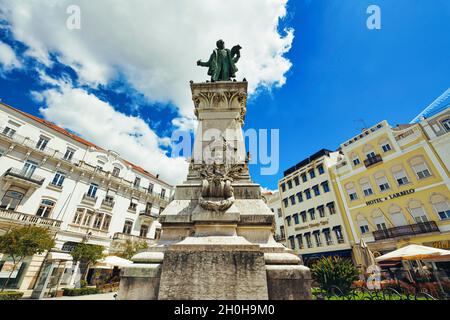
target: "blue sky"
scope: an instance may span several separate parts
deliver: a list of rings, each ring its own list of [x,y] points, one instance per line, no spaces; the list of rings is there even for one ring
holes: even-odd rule
[[[392,125],[407,123],[450,86],[450,36],[450,2],[446,0],[378,0],[374,1],[354,0],[290,0],[287,5],[287,15],[279,22],[278,31],[282,36],[286,27],[294,30],[294,38],[291,48],[283,56],[293,64],[284,75],[286,83],[278,88],[275,83],[252,97],[248,104],[246,128],[280,129],[280,169],[277,175],[261,177],[258,165],[251,166],[251,174],[255,181],[270,189],[276,189],[278,180],[286,169],[322,148],[336,149],[341,142],[357,134],[364,125],[370,126],[384,119]],[[38,69],[53,78],[67,77],[74,88],[80,88],[112,106],[122,114],[142,119],[159,137],[169,136],[175,127],[171,120],[181,115],[176,99],[152,99],[128,77],[129,73],[119,72],[108,81],[96,86],[84,83],[77,72],[59,59],[59,52],[52,52],[53,65],[47,67],[40,61],[26,55],[27,45],[25,40],[17,40],[12,22],[5,19],[0,34],[1,41],[12,47],[24,67],[1,72],[0,79],[0,97],[4,102],[40,117],[39,107],[46,102],[38,103],[30,92],[43,92],[55,85],[40,80]],[[367,15],[366,10],[371,3],[381,7],[381,30],[369,30],[366,26]],[[187,73],[186,79],[195,79],[196,75]],[[246,78],[251,82],[253,76],[246,74]],[[254,45],[265,46],[264,41]],[[168,148],[163,145],[159,145],[163,151]],[[184,90],[189,91],[187,80]],[[197,23],[193,20],[186,23]]]

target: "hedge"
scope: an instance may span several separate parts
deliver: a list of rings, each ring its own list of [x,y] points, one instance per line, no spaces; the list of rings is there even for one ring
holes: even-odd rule
[[[5,292],[0,292],[0,300],[18,300],[23,297],[23,292],[7,291],[3,291]]]
[[[75,289],[66,288],[64,289],[63,294],[65,296],[80,296],[85,295],[98,294],[100,289],[94,288],[84,287],[86,288],[73,288]]]

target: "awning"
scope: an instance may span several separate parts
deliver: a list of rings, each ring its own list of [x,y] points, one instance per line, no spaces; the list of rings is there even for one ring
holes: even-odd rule
[[[70,254],[61,252],[50,252],[47,258],[48,261],[72,261],[73,259],[73,258]]]
[[[376,261],[391,260],[391,261],[412,260],[420,260],[431,259],[436,258],[442,256],[450,257],[450,251],[436,248],[412,244],[396,250],[376,258]]]
[[[114,267],[125,267],[131,265],[133,262],[129,260],[125,259],[115,256],[109,256],[105,258],[98,261],[95,267],[95,268]]]

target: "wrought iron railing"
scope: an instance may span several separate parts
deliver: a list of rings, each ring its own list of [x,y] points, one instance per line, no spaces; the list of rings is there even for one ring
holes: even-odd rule
[[[367,168],[383,161],[381,155],[380,156],[379,154],[372,157],[368,157],[368,158],[364,160],[364,164],[366,168]]]
[[[28,172],[21,169],[11,168],[5,172],[4,176],[9,176],[14,177],[31,182],[40,185],[42,185],[45,179],[45,178],[40,176],[33,173],[28,173]]]
[[[373,232],[374,240],[380,240],[398,237],[415,235],[419,234],[435,232],[439,232],[439,228],[434,220],[433,221],[425,222],[408,225],[390,228],[389,229],[377,230]]]

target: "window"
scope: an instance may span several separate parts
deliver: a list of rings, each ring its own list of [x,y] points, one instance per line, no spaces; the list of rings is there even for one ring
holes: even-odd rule
[[[306,211],[302,211],[300,214],[301,218],[302,218],[302,222],[305,223],[307,222],[307,215]]]
[[[370,182],[366,182],[362,184],[361,187],[363,191],[365,197],[367,197],[373,195],[373,190],[370,184]]]
[[[17,208],[24,196],[24,193],[18,192],[19,191],[8,190],[5,194],[2,200],[0,207],[1,209],[14,211]]]
[[[51,183],[51,185],[58,187],[62,187],[63,183],[65,179],[65,173],[57,171]]]
[[[22,170],[22,175],[28,178],[31,178],[37,168],[37,163],[36,163],[32,161],[27,161],[24,165],[23,169]]]
[[[283,239],[285,238],[285,231],[284,226],[280,226],[280,234]]]
[[[431,176],[431,174],[425,163],[419,163],[421,164],[414,165],[413,168],[418,178],[419,179],[423,179]]]
[[[42,151],[45,150],[46,147],[49,141],[49,139],[43,136],[41,136],[38,141],[36,145],[36,149],[38,149]]]
[[[392,150],[392,149],[389,143],[386,143],[382,145],[382,149],[384,153],[385,151],[385,153]]]
[[[360,160],[357,156],[353,158],[352,161],[353,165],[356,166],[360,165],[361,164]]]
[[[301,234],[297,234],[299,235],[296,235],[296,238],[298,243],[299,249],[303,249],[304,245],[303,247],[303,239]]]
[[[140,186],[141,179],[140,177],[136,177],[134,182],[133,185],[136,189],[137,188]]]
[[[417,208],[410,209],[412,215],[417,223],[422,223],[427,222],[429,221],[427,216],[423,208],[421,207]]]
[[[328,193],[330,190],[328,181],[326,181],[322,183],[322,186],[324,193]]]
[[[449,132],[450,132],[450,118],[448,118],[446,119],[441,121],[441,123],[446,131]]]
[[[72,222],[77,225],[81,225],[84,213],[84,209],[80,208],[79,207],[76,211],[75,215]]]
[[[407,222],[402,212],[400,210],[392,213],[391,214],[391,218],[392,222],[396,227],[401,226],[403,226],[407,224]]]
[[[310,169],[312,170],[309,170],[309,174],[311,179],[315,178],[315,173],[314,169]]]
[[[112,176],[117,177],[119,177],[120,173],[120,168],[116,167],[114,167],[112,172]]]
[[[96,196],[97,191],[98,189],[98,185],[93,183],[92,182],[88,190],[87,195],[87,196],[91,198],[95,198]]]
[[[328,228],[322,231],[324,235],[325,239],[327,245],[332,245],[333,243],[333,241],[330,233],[330,229]]]
[[[17,131],[9,127],[5,127],[2,133],[4,135],[9,136],[7,137],[12,138],[16,132]]]
[[[136,211],[138,203],[138,200],[134,198],[133,197],[130,201],[129,207],[128,210],[132,211]]]
[[[302,177],[302,181],[305,182],[307,181],[307,178],[306,173],[304,173],[300,176]]]
[[[320,194],[319,186],[317,185],[313,186],[312,188],[314,192],[315,196],[319,196]]]
[[[375,218],[374,217],[374,222],[377,229],[377,230],[381,231],[383,230],[387,230],[387,228],[385,220],[383,216],[379,216]]]
[[[390,189],[390,185],[389,184],[386,177],[384,176],[376,179],[378,185],[381,192],[386,191]]]
[[[313,208],[311,209],[309,209],[308,212],[310,215],[311,220],[315,220],[315,209]]]
[[[307,199],[311,199],[311,194],[310,189],[306,189],[304,192],[306,196]]]
[[[111,221],[111,216],[107,214],[105,214],[104,217],[101,229],[104,231],[108,231]]]
[[[95,216],[93,227],[93,228],[97,229],[101,229],[103,218],[103,214],[101,213],[97,213]]]
[[[162,188],[161,190],[160,197],[163,198],[164,198],[166,193],[166,189]]]
[[[322,245],[320,234],[320,232],[318,231],[314,231],[316,232],[313,232],[315,240],[317,247],[321,247]]]
[[[290,197],[291,205],[295,205],[295,196],[293,195],[291,196]]]
[[[76,151],[70,148],[67,148],[67,149],[63,157],[64,160],[71,161],[74,155],[75,152]]]
[[[303,202],[303,196],[302,192],[298,192],[300,193],[297,193],[297,197],[299,202]]]
[[[55,205],[55,201],[54,203],[53,201],[44,199],[45,200],[42,200],[41,204],[38,209],[36,215],[38,216],[47,218],[51,216],[52,211]]]
[[[332,228],[335,233],[337,240],[338,243],[342,243],[344,242],[344,238],[342,233],[341,226],[337,226]]]
[[[282,217],[282,212],[281,208],[278,208],[277,211],[278,217]]]
[[[286,216],[286,221],[288,226],[291,226],[291,218],[289,215],[287,218]]]
[[[86,212],[84,214],[82,224],[84,226],[90,226],[91,224],[92,219],[94,215],[94,211],[90,210],[86,210]]]
[[[146,238],[148,233],[148,228],[149,230],[148,226],[144,225],[142,225],[140,229],[140,237],[142,237]]]
[[[331,202],[327,204],[327,206],[329,210],[330,215],[332,215],[336,213],[335,204],[334,202]]]
[[[398,185],[401,186],[409,183],[408,179],[403,169],[399,171],[393,173],[394,177],[396,180]]]
[[[283,192],[287,191],[286,190],[286,187],[285,183],[281,183],[281,187]]]
[[[292,188],[293,184],[292,186],[292,181],[290,180],[288,180],[287,183],[289,189],[293,189]]]
[[[322,205],[318,207],[317,206],[318,213],[319,211],[319,216],[322,218],[326,217],[325,216],[325,210],[323,205]]]
[[[299,224],[299,218],[297,213],[293,215],[294,221],[295,224]]]
[[[324,174],[324,169],[323,165],[319,165],[317,168],[320,175]]]
[[[356,191],[354,187],[351,187],[347,189],[347,191],[350,201],[354,201],[358,199],[358,197]]]
[[[295,244],[294,237],[292,236],[290,236],[289,239],[291,249],[295,249]]]
[[[363,234],[369,233],[369,228],[367,220],[364,218],[360,218],[359,220],[358,218],[358,224],[362,235]]]
[[[307,246],[308,248],[312,248],[313,246],[311,240],[311,235],[308,231],[308,233],[305,233],[304,236],[306,240]]]
[[[369,159],[376,158],[376,156],[375,152],[371,151],[373,152],[370,152],[366,154],[368,160]]]
[[[285,208],[288,207],[288,198],[284,198],[286,199],[283,199],[283,203]]]
[[[126,220],[123,228],[123,233],[125,234],[129,234],[127,235],[131,234],[133,225],[133,221],[129,220],[127,220],[127,222]]]
[[[153,193],[154,185],[153,183],[149,183],[149,186],[147,190],[149,194],[150,192],[150,194]]]
[[[297,175],[294,179],[295,186],[298,186],[300,183],[299,178]]]
[[[153,204],[154,203],[147,202],[146,205],[146,210],[145,208],[146,213],[150,214],[152,210]]]
[[[442,202],[434,204],[434,207],[440,218],[442,220],[450,219],[450,207],[448,203],[446,202]]]

